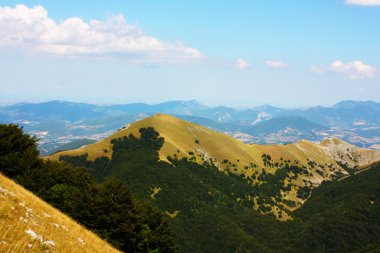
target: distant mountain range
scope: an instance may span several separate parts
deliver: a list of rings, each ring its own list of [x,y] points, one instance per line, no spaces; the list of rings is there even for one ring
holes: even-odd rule
[[[61,101],[53,101],[41,103],[21,103],[0,107],[0,123],[17,123],[23,126],[28,133],[35,134],[40,140],[40,146],[43,154],[48,153],[66,143],[80,139],[93,139],[98,140],[110,134],[117,129],[135,121],[160,113],[169,114],[213,129],[227,133],[245,142],[252,143],[287,143],[305,139],[313,141],[320,141],[327,137],[337,137],[355,145],[363,147],[378,147],[380,143],[380,103],[369,101],[342,101],[330,107],[321,106],[297,109],[289,109],[279,108],[267,105],[241,110],[223,106],[209,107],[201,104],[194,100],[189,101],[173,101],[152,105],[141,103],[118,105],[99,105]]]

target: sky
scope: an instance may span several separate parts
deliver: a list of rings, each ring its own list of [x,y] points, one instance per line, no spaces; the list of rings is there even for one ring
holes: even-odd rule
[[[380,101],[380,0],[320,0],[316,1],[294,0],[253,0],[198,1],[150,0],[34,1],[0,1],[0,104],[28,101],[64,100],[107,104],[139,102],[156,103],[171,100],[197,100],[208,105],[225,105],[239,107],[247,107],[265,104],[287,107],[298,107],[318,105],[331,105],[344,99]]]

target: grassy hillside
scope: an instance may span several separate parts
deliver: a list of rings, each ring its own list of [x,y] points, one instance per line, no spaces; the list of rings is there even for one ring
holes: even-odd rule
[[[0,174],[0,252],[10,252],[14,253],[23,252],[113,252],[120,252],[113,248],[94,234],[40,199],[11,180]]]
[[[254,184],[243,175],[237,175],[226,170],[222,171],[211,162],[196,163],[194,155],[189,158],[167,157],[168,162],[159,161],[159,152],[165,144],[165,139],[152,128],[140,128],[138,138],[132,134],[111,140],[112,148],[112,158],[101,157],[92,161],[87,159],[87,155],[75,156],[60,156],[61,159],[74,165],[85,167],[100,181],[110,178],[116,178],[127,184],[131,191],[141,198],[157,205],[170,219],[170,224],[175,233],[180,252],[343,252],[350,252],[367,249],[377,250],[376,240],[380,238],[379,227],[380,222],[376,215],[377,209],[369,210],[377,201],[378,180],[373,174],[364,181],[349,185],[350,190],[341,189],[350,194],[341,194],[339,189],[333,187],[335,183],[338,187],[348,179],[342,177],[340,181],[335,180],[331,182],[332,196],[336,192],[338,202],[329,202],[329,197],[318,193],[320,188],[315,189],[317,199],[304,188],[296,194],[307,202],[292,214],[293,221],[281,222],[268,215],[263,215],[259,213],[272,213],[275,209],[277,219],[288,214],[279,208],[281,202],[294,207],[294,202],[286,201],[278,195],[278,191],[286,191],[287,187],[282,181],[306,172],[302,167],[290,166],[279,168],[273,174],[264,172],[258,176]],[[359,173],[349,177],[350,181],[354,181],[357,176],[371,170],[378,171],[378,167],[364,169]],[[272,163],[266,154],[265,163]],[[322,183],[322,189],[330,185]],[[251,207],[257,205],[258,212]]]
[[[254,186],[250,185],[244,178],[233,174],[226,174],[220,171],[210,163],[201,165],[184,159],[171,159],[171,164],[159,160],[158,152],[165,141],[151,128],[142,128],[140,138],[130,136],[112,140],[113,146],[113,159],[99,158],[92,162],[87,160],[86,156],[68,157],[60,157],[77,166],[85,166],[100,181],[110,178],[116,178],[124,182],[140,198],[156,204],[170,219],[170,225],[175,231],[177,242],[181,252],[220,252],[223,248],[223,252],[234,252],[238,249],[243,252],[248,249],[260,252],[273,252],[265,238],[282,238],[283,234],[279,230],[280,222],[269,216],[261,215],[252,208],[252,200],[249,196],[255,193]]]
[[[303,140],[293,144],[283,145],[251,145],[243,143],[225,134],[164,114],[159,114],[134,123],[127,126],[101,141],[91,144],[79,149],[61,152],[52,155],[48,158],[56,160],[61,156],[77,156],[87,154],[90,161],[100,157],[112,158],[112,147],[111,140],[117,138],[130,135],[140,136],[139,128],[153,127],[165,141],[159,152],[160,160],[168,162],[168,156],[179,159],[184,157],[199,164],[209,161],[221,171],[241,176],[253,185],[263,185],[264,189],[268,183],[273,184],[273,180],[283,186],[276,188],[276,192],[270,195],[266,202],[275,203],[276,207],[271,204],[271,212],[283,220],[289,219],[290,215],[279,215],[279,210],[290,211],[297,209],[309,195],[310,190],[320,185],[322,181],[337,178],[349,174],[342,166],[342,160],[338,165],[336,161],[337,157],[330,150],[336,150],[334,142],[318,144]],[[362,155],[371,152],[373,160],[380,159],[380,152],[365,150],[361,150]],[[255,198],[253,202],[256,209],[260,207],[262,200]],[[350,159],[349,155],[344,155],[341,160]],[[356,161],[349,160],[350,165],[356,165]],[[274,179],[271,175],[276,175]]]

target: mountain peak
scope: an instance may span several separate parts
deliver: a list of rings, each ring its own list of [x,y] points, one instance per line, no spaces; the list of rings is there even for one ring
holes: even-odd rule
[[[354,108],[358,106],[368,105],[369,106],[377,105],[379,106],[380,104],[375,102],[371,100],[365,101],[358,101],[348,100],[344,100],[340,102],[339,102],[331,107],[333,108],[342,108],[349,109]]]
[[[167,114],[162,113],[158,113],[154,115],[154,116],[146,118],[145,120],[152,120],[154,119],[164,121],[180,121],[182,120],[174,116]]]
[[[326,138],[322,141],[319,143],[323,146],[334,145],[343,144],[347,144],[347,143],[340,139],[335,137],[329,137],[331,138]]]

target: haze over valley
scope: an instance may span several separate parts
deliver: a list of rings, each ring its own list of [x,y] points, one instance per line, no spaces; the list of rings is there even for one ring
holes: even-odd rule
[[[136,104],[123,104],[103,106],[99,105],[58,101],[53,101],[41,103],[23,103],[0,107],[0,123],[7,123],[17,122],[29,133],[38,137],[41,154],[48,154],[61,149],[77,147],[106,137],[126,125],[153,115],[157,113],[166,113],[232,136],[237,139],[246,143],[271,144],[284,144],[306,139],[310,141],[319,142],[326,138],[336,137],[357,146],[376,149],[380,147],[380,104],[372,101],[342,101],[331,107],[323,107],[319,106],[299,109],[286,109],[265,105],[242,110],[224,106],[208,107],[192,99],[192,101],[174,101],[151,105],[142,103]],[[74,140],[73,147],[70,145]]]

